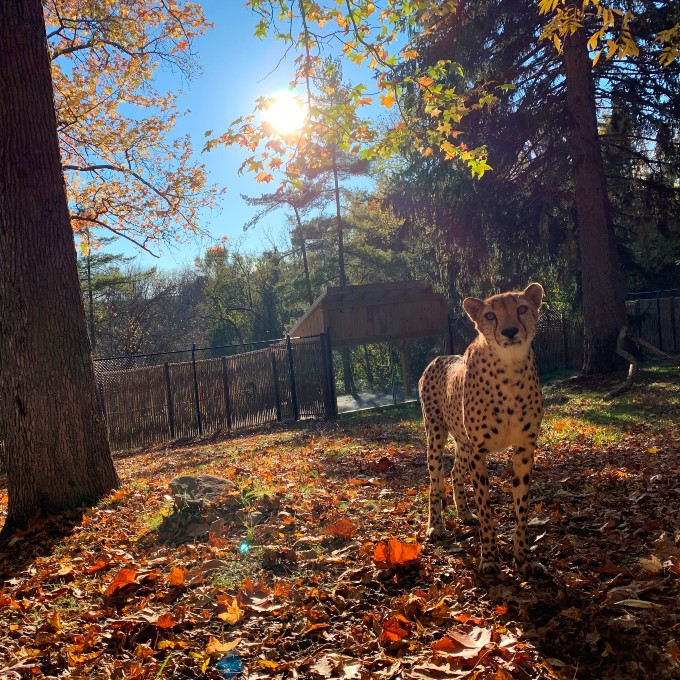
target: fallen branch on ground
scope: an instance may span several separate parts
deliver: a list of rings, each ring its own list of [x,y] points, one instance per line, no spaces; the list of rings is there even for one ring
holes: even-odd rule
[[[628,326],[623,326],[620,331],[617,340],[617,354],[625,359],[629,362],[629,366],[628,375],[624,383],[608,393],[604,398],[608,400],[628,391],[632,388],[639,369],[639,362],[632,354],[625,349],[624,344],[626,340],[632,342],[656,356],[675,365],[680,365],[680,361],[659,349],[651,343],[637,336],[630,335],[628,332]]]

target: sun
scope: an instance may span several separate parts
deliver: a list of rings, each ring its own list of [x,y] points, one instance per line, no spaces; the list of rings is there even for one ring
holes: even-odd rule
[[[307,119],[307,107],[304,102],[300,98],[290,91],[285,90],[277,93],[268,98],[261,115],[262,121],[270,126],[277,132],[282,135],[288,135],[298,131],[303,127]]]

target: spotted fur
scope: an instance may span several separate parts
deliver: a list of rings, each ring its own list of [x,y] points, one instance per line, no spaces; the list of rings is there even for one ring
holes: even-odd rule
[[[454,497],[458,516],[469,524],[477,522],[465,502],[464,473],[470,471],[481,532],[481,557],[479,567],[481,574],[498,572],[497,542],[489,496],[486,455],[512,446],[513,496],[517,524],[513,539],[515,559],[524,575],[544,571],[540,564],[531,560],[527,536],[528,499],[536,444],[543,412],[541,391],[531,343],[534,337],[544,290],[539,283],[532,283],[524,291],[503,293],[484,300],[469,297],[463,301],[464,309],[475,324],[478,334],[462,356],[441,356],[429,364],[418,382],[427,438],[427,453],[430,478],[429,518],[427,536],[432,540],[445,537],[442,515],[446,500],[442,455],[449,433],[455,442],[455,460],[452,476]]]

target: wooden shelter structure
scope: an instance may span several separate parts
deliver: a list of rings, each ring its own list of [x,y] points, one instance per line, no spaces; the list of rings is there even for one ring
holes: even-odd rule
[[[397,348],[401,357],[405,393],[410,394],[411,390],[408,360],[408,342],[416,338],[436,336],[443,336],[450,352],[451,344],[449,330],[448,305],[444,296],[434,292],[422,281],[398,281],[391,282],[339,287],[327,287],[290,331],[291,336],[303,337],[327,333],[332,348],[374,343],[388,342]]]

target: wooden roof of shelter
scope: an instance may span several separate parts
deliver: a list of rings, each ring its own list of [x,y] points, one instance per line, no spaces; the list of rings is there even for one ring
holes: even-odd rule
[[[301,337],[329,333],[331,344],[334,347],[448,334],[448,306],[444,296],[433,292],[425,283],[418,281],[399,281],[394,282],[338,287],[327,287],[291,330],[289,335]]]

